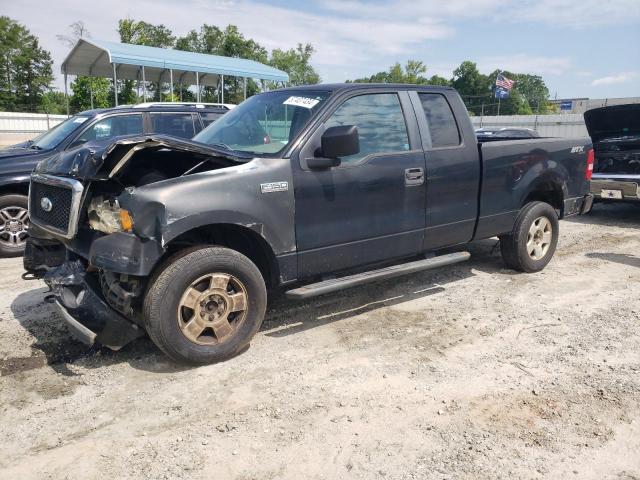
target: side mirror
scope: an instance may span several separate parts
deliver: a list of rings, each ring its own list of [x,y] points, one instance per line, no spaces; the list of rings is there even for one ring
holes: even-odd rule
[[[338,158],[355,154],[359,152],[359,136],[357,127],[354,125],[344,125],[327,128],[321,138],[321,150],[322,156],[329,158]]]

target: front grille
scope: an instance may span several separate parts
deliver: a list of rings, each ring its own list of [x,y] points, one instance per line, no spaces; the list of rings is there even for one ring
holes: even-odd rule
[[[82,185],[75,180],[37,175],[32,175],[29,199],[29,212],[31,222],[47,230],[70,238],[75,234],[77,227],[77,219],[80,197],[82,193]],[[43,207],[48,204],[50,208]]]

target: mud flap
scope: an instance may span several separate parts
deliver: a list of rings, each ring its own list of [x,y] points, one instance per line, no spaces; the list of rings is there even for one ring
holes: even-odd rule
[[[88,344],[99,343],[113,350],[118,350],[127,344],[145,334],[144,329],[119,314],[106,303],[99,292],[99,286],[97,280],[91,275],[86,273],[84,266],[81,261],[65,262],[58,267],[47,272],[44,277],[44,281],[51,289],[56,304],[61,311],[61,315],[71,330],[78,339]]]

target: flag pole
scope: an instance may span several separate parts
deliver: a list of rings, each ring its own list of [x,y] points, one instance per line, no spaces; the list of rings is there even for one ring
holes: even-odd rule
[[[500,104],[501,98],[502,97],[498,96],[498,101],[497,116],[501,115],[500,114]]]

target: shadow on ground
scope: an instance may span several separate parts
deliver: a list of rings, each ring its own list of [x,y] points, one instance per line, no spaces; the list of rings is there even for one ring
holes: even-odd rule
[[[594,204],[592,211],[585,215],[576,216],[567,218],[565,221],[575,223],[596,225],[611,226],[636,229],[640,228],[640,202],[599,202]]]
[[[594,258],[629,266],[640,268],[640,257],[634,256],[634,255],[614,253],[605,253],[596,252],[592,253],[588,253],[585,255],[589,258]]]
[[[471,261],[453,266],[440,268],[346,290],[342,293],[326,295],[301,302],[288,301],[281,292],[273,295],[261,330],[266,336],[279,337],[293,334],[341,320],[380,308],[445,292],[449,285],[474,275],[473,270],[511,275],[516,273],[504,269],[497,246],[497,240],[483,240],[458,249],[450,249],[446,252],[466,249],[472,253]],[[46,288],[36,288],[16,296],[11,305],[12,313],[25,330],[33,336],[32,354],[28,357],[8,358],[0,361],[0,374],[5,376],[46,366],[63,375],[75,375],[68,365],[78,362],[85,368],[97,368],[127,362],[134,368],[156,373],[168,373],[181,371],[192,367],[176,364],[163,355],[148,338],[138,339],[117,352],[98,346],[89,347],[75,340],[52,305],[45,302]]]

